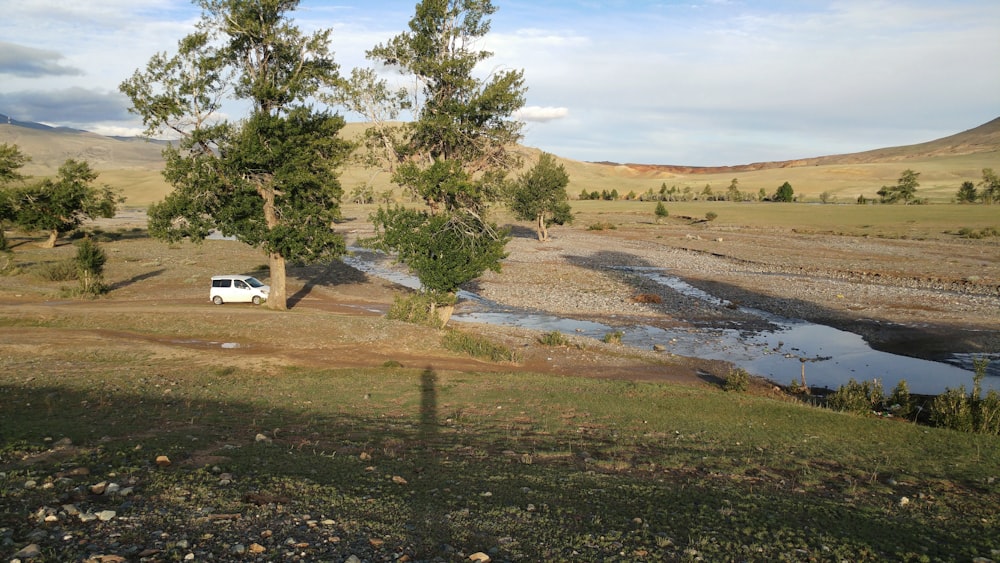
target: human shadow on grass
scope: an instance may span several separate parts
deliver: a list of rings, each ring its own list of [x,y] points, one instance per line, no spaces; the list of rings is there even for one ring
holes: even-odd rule
[[[728,558],[732,546],[748,546],[750,558],[777,558],[793,550],[820,553],[834,545],[838,558],[876,554],[898,555],[901,540],[911,552],[949,558],[955,544],[973,550],[989,548],[976,514],[928,525],[920,511],[892,512],[878,502],[843,501],[843,482],[821,484],[819,494],[805,495],[784,484],[786,468],[764,466],[753,478],[726,473],[731,453],[720,454],[695,442],[651,437],[625,447],[614,428],[515,431],[489,401],[477,402],[449,393],[465,376],[445,378],[430,366],[420,370],[392,369],[366,385],[339,380],[336,374],[277,373],[249,399],[209,398],[236,394],[227,387],[257,385],[226,368],[193,376],[142,363],[144,375],[93,382],[90,386],[46,384],[59,376],[42,365],[23,379],[8,376],[0,388],[5,407],[0,412],[0,521],[10,542],[0,552],[7,557],[32,541],[57,560],[81,560],[99,552],[131,557],[155,551],[158,558],[232,558],[237,545],[255,544],[262,557],[272,558],[292,549],[301,560],[360,559],[467,560],[473,552],[488,552],[494,560],[602,560],[631,554],[641,560],[680,560],[688,549]],[[73,513],[114,512],[107,521],[85,522]],[[129,487],[129,494],[98,491],[100,483]],[[158,534],[134,533],[136,523]]]

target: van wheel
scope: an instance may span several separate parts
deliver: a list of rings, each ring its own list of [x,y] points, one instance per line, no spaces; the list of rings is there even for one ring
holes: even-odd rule
[[[262,301],[261,297],[259,296],[254,296],[252,299],[253,304],[256,305],[260,305]]]
[[[223,303],[223,299],[222,297],[217,295],[213,299],[213,303],[217,305],[222,305]]]

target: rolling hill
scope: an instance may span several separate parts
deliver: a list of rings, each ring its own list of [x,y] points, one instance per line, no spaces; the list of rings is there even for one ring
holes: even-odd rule
[[[771,194],[784,182],[790,182],[798,195],[807,199],[814,198],[825,192],[843,201],[855,199],[859,194],[871,198],[881,186],[894,183],[902,171],[908,168],[921,173],[919,196],[936,201],[949,201],[964,180],[979,181],[983,168],[1000,169],[1000,122],[999,118],[973,129],[929,142],[840,155],[720,167],[695,167],[674,165],[599,163],[560,159],[570,176],[569,194],[575,196],[582,191],[617,190],[621,195],[657,190],[664,184],[699,192],[707,185],[716,191],[725,190],[734,179],[738,179],[741,191],[756,193],[760,188]],[[99,181],[121,188],[128,198],[126,205],[140,207],[161,199],[170,189],[160,175],[162,143],[140,139],[106,137],[83,131],[12,120],[0,113],[0,143],[16,144],[33,159],[23,171],[34,176],[52,175],[67,158],[87,160],[101,174]],[[347,193],[363,182],[379,191],[392,188],[387,174],[351,167],[343,171],[342,181]],[[356,136],[365,125],[356,123],[347,125],[344,134],[348,137]],[[533,162],[540,149],[521,147],[527,163]]]

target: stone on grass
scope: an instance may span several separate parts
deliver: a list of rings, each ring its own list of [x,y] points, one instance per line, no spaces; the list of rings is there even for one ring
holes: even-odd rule
[[[40,547],[36,544],[29,544],[14,554],[13,557],[16,559],[31,559],[37,557],[41,554]]]

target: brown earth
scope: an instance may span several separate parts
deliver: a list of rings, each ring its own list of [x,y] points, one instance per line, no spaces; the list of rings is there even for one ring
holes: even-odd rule
[[[66,298],[60,292],[72,282],[43,282],[31,272],[43,262],[72,257],[71,243],[43,252],[33,239],[12,235],[14,276],[9,270],[0,291],[0,353],[48,355],[55,349],[149,354],[150,358],[184,359],[195,365],[230,365],[252,367],[377,367],[391,361],[410,367],[468,371],[529,371],[577,376],[664,380],[701,384],[718,382],[729,369],[722,363],[606,344],[591,339],[571,338],[572,346],[544,347],[530,330],[453,322],[456,328],[506,343],[522,356],[517,364],[484,362],[444,350],[437,331],[384,319],[384,313],[403,288],[340,263],[291,269],[288,314],[236,303],[217,307],[208,301],[207,278],[215,273],[242,272],[260,274],[263,257],[241,244],[225,241],[172,245],[150,240],[139,231],[128,231],[102,244],[109,256],[105,274],[112,291],[97,301]],[[594,232],[578,228],[559,228],[552,243],[539,244],[526,229],[516,229],[502,273],[489,273],[468,289],[501,303],[622,326],[640,318],[643,323],[674,327],[713,322],[751,324],[757,322],[732,306],[710,304],[643,281],[615,266],[661,267],[730,302],[836,326],[862,334],[877,348],[932,359],[945,352],[1000,353],[1000,254],[996,242],[888,240],[764,231],[700,231],[693,236],[685,226],[658,226],[655,239],[641,224],[613,230]],[[350,241],[367,233],[368,225],[348,223],[343,229]],[[127,217],[106,226],[109,230],[131,226]]]

